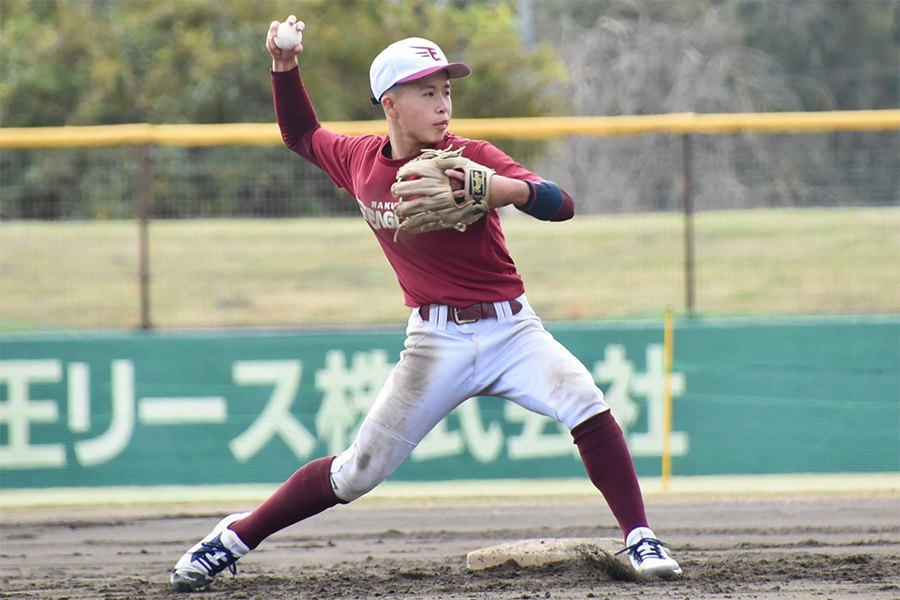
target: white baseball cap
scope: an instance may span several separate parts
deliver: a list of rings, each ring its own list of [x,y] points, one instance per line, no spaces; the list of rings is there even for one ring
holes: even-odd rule
[[[420,79],[445,69],[451,79],[465,77],[471,73],[471,67],[462,63],[449,63],[438,45],[426,39],[411,37],[391,44],[373,60],[370,70],[370,81],[373,94],[372,104],[379,104],[384,93],[397,84],[406,83]]]

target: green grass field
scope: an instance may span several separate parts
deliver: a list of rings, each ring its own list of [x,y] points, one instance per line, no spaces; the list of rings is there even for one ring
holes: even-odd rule
[[[161,328],[194,327],[402,324],[407,315],[396,279],[364,222],[356,217],[300,220],[220,220],[154,221],[150,227],[151,314],[154,326]],[[700,213],[696,219],[696,313],[710,315],[900,314],[900,207],[883,209],[794,209]],[[677,213],[615,216],[581,216],[567,223],[542,223],[512,212],[503,215],[508,245],[525,279],[529,299],[545,320],[558,320],[660,316],[667,305],[682,313],[685,307],[683,220]],[[128,221],[51,222],[0,222],[0,330],[7,332],[55,329],[132,328],[139,326],[138,225]]]

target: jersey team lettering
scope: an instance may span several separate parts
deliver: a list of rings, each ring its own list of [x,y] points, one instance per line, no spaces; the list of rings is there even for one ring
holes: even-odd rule
[[[357,203],[364,219],[366,220],[373,230],[388,229],[399,229],[399,219],[393,211],[399,202],[373,202],[371,207],[366,205],[361,199],[357,198]]]

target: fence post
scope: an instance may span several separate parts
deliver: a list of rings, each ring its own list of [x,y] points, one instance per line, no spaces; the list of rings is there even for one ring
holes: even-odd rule
[[[682,135],[683,181],[683,203],[684,225],[684,272],[685,308],[688,316],[693,315],[695,308],[695,274],[693,210],[692,201],[692,153],[691,136],[688,132]]]
[[[152,328],[150,305],[150,278],[149,255],[149,213],[152,202],[152,183],[150,159],[150,146],[145,143],[137,147],[138,157],[138,208],[139,248],[139,275],[140,329],[147,330]]]

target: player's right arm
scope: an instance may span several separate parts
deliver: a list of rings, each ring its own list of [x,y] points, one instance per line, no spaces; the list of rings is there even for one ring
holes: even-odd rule
[[[350,171],[351,158],[356,142],[366,136],[347,136],[325,129],[318,120],[314,107],[303,83],[297,58],[303,51],[303,46],[299,45],[289,50],[282,50],[274,42],[279,23],[275,21],[270,26],[267,34],[266,47],[274,60],[271,73],[276,116],[283,141],[288,148],[321,169],[340,187],[353,194],[353,184]],[[291,15],[286,22],[298,24],[301,30],[306,26]]]
[[[321,166],[316,158],[313,143],[313,135],[321,126],[311,101],[301,80],[297,56],[303,51],[302,44],[292,49],[285,50],[278,47],[274,40],[279,25],[279,21],[272,21],[267,34],[266,47],[273,59],[273,63],[271,72],[275,110],[278,123],[283,140],[287,147],[315,165]],[[291,15],[286,22],[297,23],[296,17]]]

